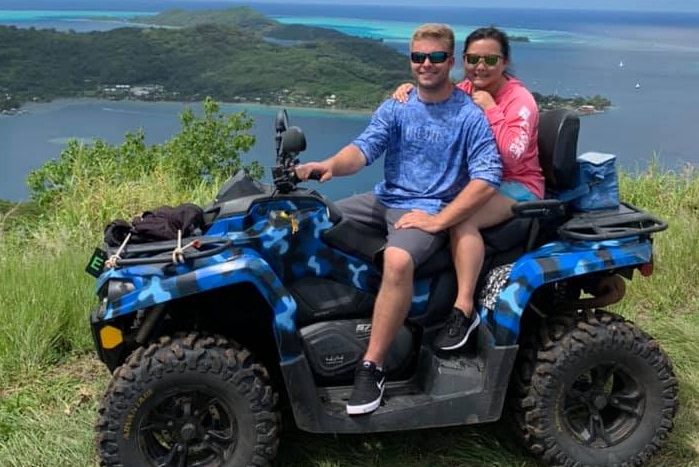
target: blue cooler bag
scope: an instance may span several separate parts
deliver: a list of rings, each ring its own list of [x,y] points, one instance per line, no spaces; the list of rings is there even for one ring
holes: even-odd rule
[[[587,152],[577,157],[578,167],[578,175],[576,188],[563,193],[558,197],[563,201],[570,201],[573,208],[579,211],[590,211],[615,209],[619,207],[619,194],[615,155],[595,152]]]

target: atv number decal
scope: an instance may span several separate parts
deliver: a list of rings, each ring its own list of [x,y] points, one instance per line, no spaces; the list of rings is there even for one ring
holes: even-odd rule
[[[86,272],[96,278],[100,276],[105,267],[106,262],[107,258],[107,253],[99,248],[95,248],[95,249],[85,269]]]

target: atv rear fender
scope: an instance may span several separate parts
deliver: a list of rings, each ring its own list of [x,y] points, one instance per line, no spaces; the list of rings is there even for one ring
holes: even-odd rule
[[[535,290],[545,284],[558,282],[570,278],[601,271],[612,271],[627,267],[639,267],[652,261],[652,243],[649,238],[639,237],[632,237],[623,239],[592,242],[584,241],[567,242],[563,241],[552,242],[524,255],[513,264],[508,278],[500,289],[492,311],[485,308],[483,312],[487,317],[486,321],[490,326],[496,345],[515,345],[519,334],[521,317]]]

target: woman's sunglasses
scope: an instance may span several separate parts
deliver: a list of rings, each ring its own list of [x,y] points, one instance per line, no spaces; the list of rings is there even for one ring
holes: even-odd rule
[[[482,55],[475,54],[471,54],[465,53],[464,58],[465,62],[470,65],[477,65],[482,59],[486,66],[492,67],[497,65],[502,56],[496,54]]]
[[[448,52],[438,51],[436,52],[425,53],[421,52],[412,52],[410,55],[410,59],[413,63],[418,64],[423,64],[428,57],[431,63],[436,64],[443,63],[452,55]]]

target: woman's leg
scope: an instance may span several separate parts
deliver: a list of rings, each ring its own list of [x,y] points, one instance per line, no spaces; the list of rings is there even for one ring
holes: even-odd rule
[[[497,193],[479,210],[471,217],[450,229],[450,241],[453,259],[457,276],[458,290],[454,306],[462,311],[466,316],[470,316],[473,309],[473,297],[479,274],[483,264],[485,248],[480,233],[481,229],[493,226],[512,218],[511,208],[515,201],[507,197]]]
[[[445,350],[455,350],[465,345],[480,322],[480,317],[474,313],[473,298],[479,274],[483,264],[485,248],[479,229],[496,225],[512,217],[511,206],[516,202],[498,193],[491,198],[486,204],[471,217],[454,226],[450,230],[450,239],[453,258],[457,276],[458,291],[453,310],[445,326],[436,338],[434,343],[436,347]]]

